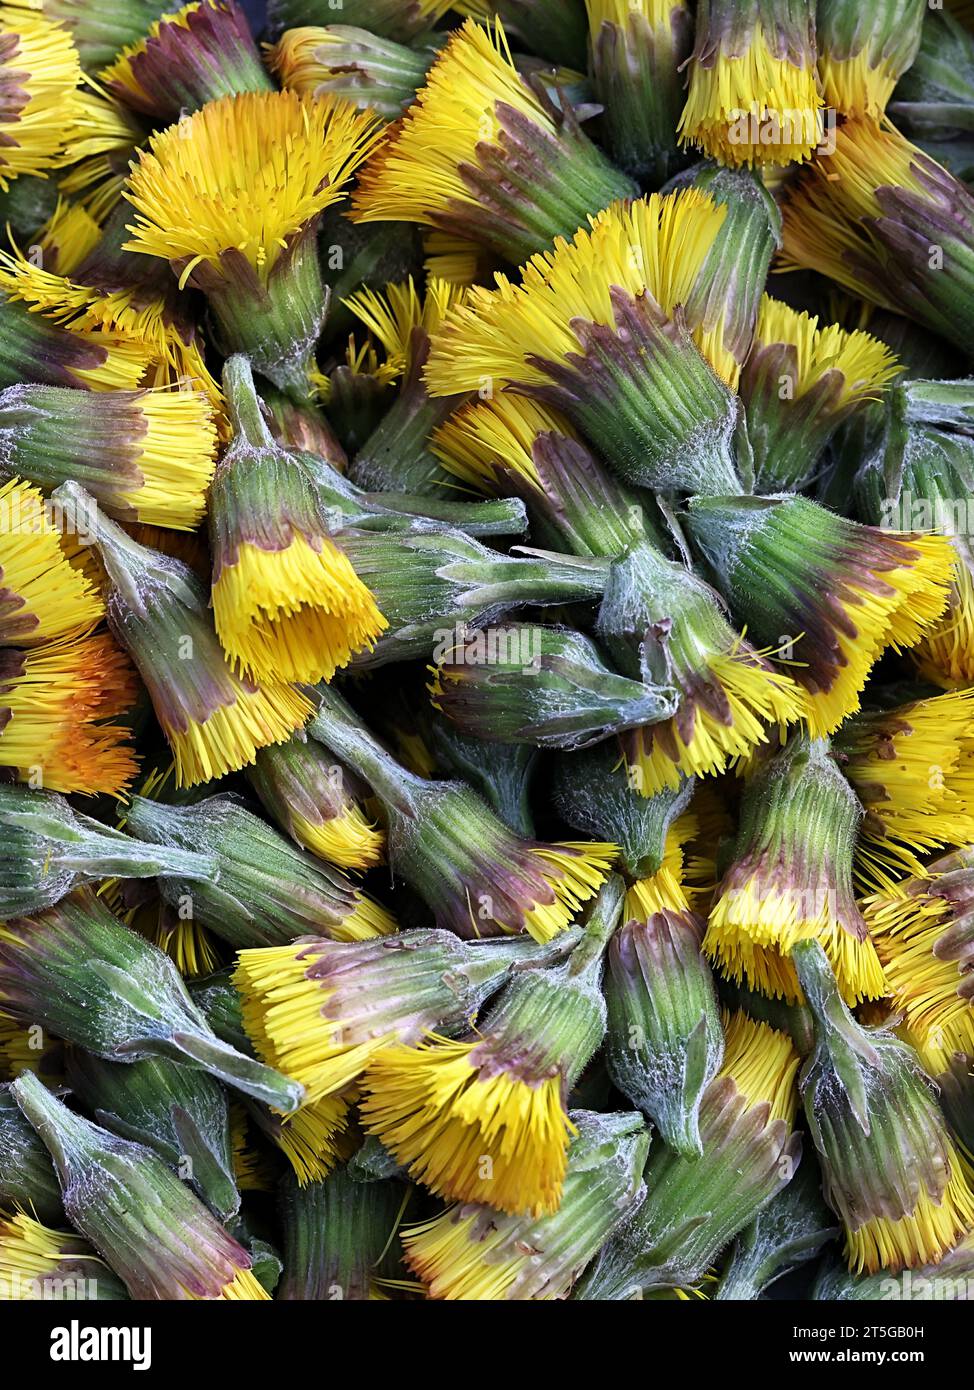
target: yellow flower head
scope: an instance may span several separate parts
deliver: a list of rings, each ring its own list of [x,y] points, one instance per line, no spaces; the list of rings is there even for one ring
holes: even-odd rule
[[[223,258],[244,260],[263,284],[291,243],[317,215],[343,197],[342,187],[382,133],[374,117],[346,103],[319,100],[291,92],[246,94],[221,98],[154,137],[132,174],[127,196],[137,214],[127,249],[169,259],[184,285],[201,262],[219,279],[223,274]]]
[[[213,582],[212,597],[217,634],[228,656],[241,671],[256,678],[313,683],[321,679],[330,680],[338,668],[347,664],[354,652],[370,646],[387,625],[370,592],[358,578],[347,556],[326,536],[308,538],[297,534],[285,550],[267,550],[255,544],[241,544],[233,561],[221,567]]]
[[[876,1273],[882,1270],[893,1272],[939,1262],[971,1229],[974,1219],[974,1197],[965,1180],[961,1160],[953,1144],[947,1143],[945,1163],[949,1173],[940,1199],[936,1202],[921,1183],[914,1210],[901,1218],[873,1217],[854,1229],[847,1229],[845,1247],[850,1269],[857,1273]]]
[[[82,1299],[92,1296],[99,1283],[105,1288],[119,1288],[119,1297],[124,1296],[114,1274],[85,1239],[74,1233],[49,1229],[22,1210],[0,1217],[0,1284],[5,1298],[17,1301],[50,1299],[68,1296]]]
[[[974,1053],[974,1013],[969,996],[968,955],[974,897],[974,875],[969,866],[970,854],[961,851],[944,857],[916,876],[885,887],[865,898],[862,908],[874,943],[884,966],[893,1008],[902,1015],[915,1043],[934,1054],[948,1056],[953,1052]]]
[[[826,744],[793,737],[788,746],[753,772],[744,791],[733,859],[718,889],[704,940],[704,949],[729,976],[765,993],[797,1002],[802,996],[790,954],[796,943],[812,937],[820,942],[833,967],[841,993],[850,1002],[885,994],[883,971],[856,904],[852,886],[852,852],[860,816],[859,804],[839,771]]]
[[[278,449],[261,414],[248,361],[236,355],[224,367],[224,383],[231,403],[235,433],[210,490],[209,509],[211,545],[214,561],[212,596],[216,632],[232,666],[255,679],[313,682],[331,679],[338,667],[346,665],[354,652],[370,646],[387,625],[369,589],[358,577],[348,557],[331,536],[312,479],[300,457]]]
[[[826,53],[819,55],[818,66],[824,99],[828,105],[845,114],[855,117],[868,117],[874,120],[882,119],[899,75],[891,61],[887,60],[873,66],[866,49],[858,53],[845,59],[837,59]]]
[[[135,702],[137,688],[130,662],[107,634],[62,638],[23,652],[8,648],[0,654],[0,765],[15,769],[20,780],[42,777],[43,785],[53,791],[121,795],[137,771],[129,728],[110,722]]]
[[[725,1038],[725,1052],[718,1078],[730,1078],[749,1106],[768,1105],[767,1124],[782,1119],[789,1130],[793,1128],[799,1101],[797,1080],[801,1059],[789,1036],[765,1023],[756,1021],[740,1010],[730,1015],[725,1011],[723,1015]]]
[[[582,904],[594,897],[616,859],[619,850],[615,844],[591,841],[565,842],[546,845],[532,845],[528,853],[535,862],[547,891],[542,899],[540,895],[525,911],[525,929],[539,943],[550,941],[571,924]]]
[[[827,105],[848,117],[867,117],[875,123],[881,122],[897,81],[913,63],[919,49],[926,6],[902,3],[898,0],[881,0],[865,13],[854,0],[829,0],[817,13],[818,70],[824,99]]]
[[[92,389],[133,389],[136,385],[193,387],[204,393],[210,402],[210,411],[223,438],[226,432],[221,391],[206,365],[198,332],[180,315],[174,315],[171,295],[140,283],[112,287],[70,279],[71,267],[58,260],[54,266],[37,266],[18,252],[14,254],[0,253],[0,284],[8,294],[47,320],[67,328],[86,342],[111,343],[111,356],[105,370],[90,375]],[[110,375],[106,368],[116,362]],[[129,371],[123,380],[122,369]]]
[[[334,816],[328,819],[312,821],[298,814],[293,817],[293,831],[298,842],[318,856],[339,867],[364,871],[382,862],[384,856],[385,836],[357,804],[350,802]]]
[[[453,34],[427,77],[427,83],[389,141],[379,149],[362,174],[353,202],[357,220],[408,220],[435,225],[435,212],[446,212],[454,201],[476,203],[476,196],[463,177],[462,165],[476,159],[478,146],[485,142],[497,144],[503,129],[495,110],[501,102],[552,136],[557,131],[553,119],[514,67],[503,26],[499,20],[493,30],[469,20]]]
[[[845,725],[836,738],[846,777],[854,787],[866,811],[859,848],[860,874],[870,885],[881,889],[906,874],[924,875],[919,856],[952,845],[964,845],[974,840],[974,691],[964,689],[882,711],[861,714]]]
[[[924,632],[913,653],[921,677],[946,689],[974,684],[974,581],[966,548],[958,553],[947,608],[941,617]]]
[[[538,1216],[559,1206],[566,1167],[569,1137],[575,1131],[564,1109],[562,1075],[532,1075],[529,1062],[508,1056],[488,1038],[458,1043],[435,1035],[417,1047],[394,1045],[375,1055],[363,1079],[367,1097],[362,1105],[363,1122],[416,1178],[441,1196],[464,1201],[483,1202],[504,1211]]]
[[[261,751],[247,775],[269,815],[291,838],[315,855],[343,869],[365,870],[383,862],[386,836],[368,816],[362,806],[364,794],[355,781],[316,740],[297,738]]]
[[[431,1299],[494,1301],[547,1301],[566,1297],[576,1279],[608,1236],[642,1199],[645,1192],[640,1179],[646,1153],[646,1134],[637,1117],[576,1113],[577,1127],[571,1141],[561,1204],[537,1217],[505,1213],[485,1204],[458,1204],[407,1230],[402,1235],[406,1262],[427,1287]]]
[[[420,294],[411,275],[406,282],[387,285],[381,292],[365,286],[343,301],[382,346],[386,355],[386,367],[408,377],[416,365],[417,333],[422,335],[421,342],[438,332],[453,307],[463,301],[464,287],[439,279],[428,277],[424,294]]]
[[[500,394],[493,399],[464,406],[435,430],[430,438],[430,447],[449,473],[476,490],[491,495],[507,495],[511,490],[519,492],[526,488],[541,491],[542,485],[534,458],[534,446],[538,437],[552,432],[573,439],[578,437],[571,423],[558,411],[532,399],[510,394]]]
[[[727,622],[712,588],[682,566],[645,547],[633,550],[617,564],[598,618],[602,634],[608,641],[631,633],[634,625],[628,611],[639,596],[638,634],[658,634],[659,658],[669,666],[667,679],[682,695],[676,713],[667,719],[620,735],[632,785],[646,797],[666,788],[678,790],[684,775],[717,775],[771,737],[776,724],[780,733],[805,714],[805,695],[791,677],[773,667],[766,652],[757,651]]]
[[[141,384],[153,360],[153,351],[146,344],[119,333],[71,326],[68,332],[43,312],[33,314],[29,307],[33,296],[23,294],[8,275],[9,259],[0,251],[0,321],[3,327],[4,363],[4,380],[9,383],[25,379],[97,391],[112,390],[134,390]]]
[[[783,205],[782,269],[816,269],[856,295],[895,312],[903,312],[902,299],[883,273],[883,261],[878,258],[883,245],[869,221],[887,215],[878,193],[884,188],[897,189],[923,202],[934,197],[925,176],[944,171],[889,125],[881,126],[870,119],[853,119],[836,128],[834,152],[811,165],[789,192]]]
[[[183,390],[100,393],[98,397],[78,391],[29,385],[11,388],[0,396],[0,430],[13,465],[39,484],[52,489],[82,469],[91,492],[107,512],[125,521],[135,520],[185,530],[196,530],[206,510],[206,494],[216,463],[217,435],[211,404],[202,392]]]
[[[618,172],[577,128],[567,129],[558,113],[538,96],[514,67],[501,21],[486,29],[469,20],[451,34],[414,101],[363,170],[353,199],[354,221],[409,220],[484,241],[516,264],[557,236],[569,234],[591,210],[635,190],[628,179]]]
[[[0,7],[0,189],[6,191],[13,179],[22,174],[36,174],[59,165],[64,158],[69,136],[80,109],[81,97],[78,90],[82,75],[78,54],[67,29],[30,9]]]
[[[250,765],[259,748],[285,739],[305,722],[310,708],[307,698],[289,684],[267,684],[260,688],[237,681],[235,697],[199,718],[180,716],[174,722],[159,713],[160,723],[173,751],[176,764],[178,785],[185,788],[197,785]]]
[[[822,102],[816,84],[813,18],[806,5],[777,6],[770,26],[753,6],[746,14],[755,16],[753,26],[743,19],[734,0],[701,0],[696,19],[696,43],[691,62],[687,101],[678,128],[683,142],[696,144],[712,157],[727,165],[758,164],[784,165],[809,158],[823,137]]]
[[[139,486],[119,496],[123,506],[130,506],[140,522],[188,531],[196,531],[206,511],[206,491],[212,478],[217,449],[217,433],[211,404],[203,392],[192,390],[156,390],[140,393],[135,406],[143,422],[142,433],[136,443],[134,464],[141,476]]]
[[[81,204],[59,199],[57,206],[37,238],[37,244],[42,247],[44,266],[62,276],[68,275],[96,246],[101,236],[101,226]]]
[[[711,685],[722,708],[718,714],[704,702],[696,704],[689,697],[673,718],[622,736],[626,760],[642,793],[648,797],[665,788],[676,789],[685,775],[718,775],[768,741],[772,731],[800,721],[805,711],[805,696],[791,677],[771,667],[766,653],[756,652],[741,637],[725,651],[702,652],[704,679]]]
[[[832,412],[839,413],[863,401],[878,398],[882,387],[895,378],[901,368],[894,354],[884,343],[865,332],[847,332],[836,323],[820,327],[818,318],[796,310],[766,294],[762,297],[756,331],[756,350],[780,343],[794,350],[795,377],[791,399],[800,399],[831,374],[835,374],[838,393],[831,407]]]
[[[234,981],[242,997],[244,1026],[259,1055],[305,1085],[305,1105],[315,1106],[328,1096],[341,1102],[335,1116],[336,1128],[348,1107],[341,1097],[361,1074],[374,1054],[394,1039],[388,1034],[374,1036],[356,1020],[338,1014],[333,1005],[342,1002],[335,989],[322,982],[314,968],[316,957],[314,943],[298,942],[289,945],[240,951]]]
[[[720,589],[756,639],[780,640],[783,633],[794,634],[788,659],[796,681],[805,687],[807,706],[805,716],[811,733],[817,738],[834,732],[859,706],[860,695],[873,665],[887,646],[897,651],[915,644],[946,607],[954,561],[949,541],[941,535],[891,531],[856,524],[799,495],[780,493],[763,498],[694,499],[688,519],[691,530],[720,578]]]
[[[241,8],[214,0],[198,0],[154,21],[139,40],[122,48],[115,60],[99,74],[99,81],[126,105],[160,127],[227,94],[271,89],[271,83],[263,66],[246,17]]]
[[[300,93],[314,96],[317,88],[332,74],[326,60],[330,49],[342,46],[341,32],[324,26],[308,26],[288,27],[273,46],[268,47],[266,54],[267,65],[278,78],[282,87]]]
[[[275,72],[283,88],[320,96],[331,94],[341,97],[364,109],[373,109],[389,120],[396,120],[413,99],[435,57],[433,44],[423,42],[413,47],[385,39],[371,28],[356,28],[351,23],[325,26],[304,26],[286,29],[278,41],[267,53],[268,66]]]
[[[55,514],[38,489],[16,477],[0,487],[0,645],[30,647],[89,628],[104,614],[104,604],[84,572],[72,564]]]
[[[486,379],[498,386],[543,387],[552,383],[545,362],[564,363],[587,349],[576,329],[579,322],[614,327],[617,316],[612,291],[617,290],[635,298],[646,295],[669,317],[686,302],[727,211],[702,192],[691,188],[669,195],[653,194],[630,203],[616,203],[590,219],[590,230],[579,230],[571,242],[559,238],[553,251],[534,255],[523,269],[520,286],[498,274],[496,290],[471,289],[465,302],[453,310],[434,343],[426,377],[432,395],[447,395],[480,389]]]
[[[312,1104],[305,1105],[292,1115],[285,1117],[272,1116],[265,1130],[288,1160],[299,1186],[325,1178],[339,1162],[347,1159],[356,1146],[355,1130],[349,1131],[349,1103],[355,1092],[350,1092],[348,1096],[328,1095]]]

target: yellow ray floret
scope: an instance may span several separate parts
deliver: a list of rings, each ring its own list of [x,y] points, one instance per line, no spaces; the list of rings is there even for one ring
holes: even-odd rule
[[[354,335],[350,334],[347,342],[344,361],[339,363],[337,371],[346,372],[353,376],[369,376],[378,388],[384,388],[394,383],[402,374],[402,363],[380,361],[375,344],[367,338],[360,342],[356,342]],[[311,379],[318,398],[325,406],[329,403],[334,388],[331,377],[323,374],[316,368],[311,368]]]
[[[876,191],[889,186],[925,198],[929,196],[913,160],[927,157],[891,127],[866,119],[847,121],[835,130],[835,152],[811,165],[783,203],[783,230],[782,269],[808,268],[818,270],[855,294],[897,312],[901,306],[892,287],[887,295],[872,282],[864,284],[857,273],[856,262],[874,263],[877,248],[867,221],[884,215]]]
[[[463,178],[462,165],[476,161],[479,144],[497,142],[502,129],[495,110],[500,102],[550,136],[557,134],[554,120],[514,67],[502,24],[488,30],[469,20],[453,34],[430,71],[414,103],[362,171],[353,200],[353,221],[404,220],[428,224],[435,222],[435,215],[455,204],[478,204],[477,197]]]
[[[127,195],[135,210],[134,236],[126,248],[178,262],[183,282],[200,261],[220,272],[220,257],[230,250],[242,256],[264,282],[285,248],[312,218],[343,197],[343,185],[382,133],[376,117],[344,102],[316,99],[290,92],[242,94],[210,102],[194,115],[155,136],[132,173]]]
[[[116,333],[139,341],[158,352],[165,350],[168,332],[172,331],[169,308],[163,295],[147,294],[140,286],[110,291],[72,281],[67,270],[59,266],[56,272],[47,265],[36,265],[17,249],[14,253],[0,252],[0,283],[9,295],[55,322],[76,331],[93,329]]]
[[[250,1268],[239,1270],[231,1282],[225,1285],[218,1296],[220,1300],[247,1301],[269,1301],[271,1296],[260,1283]],[[197,1298],[199,1295],[187,1294],[191,1298]]]
[[[720,50],[703,58],[695,55],[691,63],[688,98],[678,126],[681,142],[696,144],[712,157],[727,165],[758,164],[784,165],[809,158],[822,140],[824,127],[812,56],[794,63],[786,52],[779,54],[758,21],[744,51],[726,55]]]
[[[962,690],[900,706],[880,714],[863,716],[846,727],[839,739],[845,775],[858,794],[867,813],[858,850],[861,877],[878,887],[909,874],[923,874],[920,855],[949,846],[974,842],[974,691]]]
[[[424,295],[419,294],[411,275],[406,282],[388,285],[381,292],[365,287],[341,302],[347,306],[382,345],[386,353],[386,366],[408,374],[413,364],[415,339],[414,330],[420,329],[430,336],[440,328],[452,307],[463,301],[464,291],[462,286],[431,277],[427,281]]]
[[[318,821],[312,821],[292,809],[290,819],[290,830],[296,840],[304,847],[328,862],[345,869],[366,870],[382,862],[385,851],[385,834],[369,819],[358,805],[349,800],[334,817]]]
[[[97,90],[84,90],[79,95],[72,123],[66,134],[67,148],[66,162],[73,163],[94,159],[113,152],[131,153],[143,140],[144,132],[137,120],[125,106],[100,94]]]
[[[937,892],[937,874],[930,881],[913,879],[868,896],[863,903],[864,915],[884,969],[894,1010],[903,1013],[906,1024],[918,1043],[948,1054],[954,1051],[974,1053],[974,1014],[968,994],[964,940],[959,939],[952,950],[950,933],[959,910]]]
[[[274,1141],[289,1161],[299,1186],[322,1179],[344,1158],[348,1157],[353,1144],[349,1143],[348,1128],[350,1100],[354,1098],[351,1092],[347,1095],[328,1095],[311,1104],[305,1104],[297,1112],[282,1119],[273,1134]]]
[[[306,946],[299,942],[283,946],[240,951],[234,981],[241,995],[244,1026],[260,1057],[305,1086],[305,1106],[315,1106],[326,1097],[337,1097],[355,1082],[375,1054],[395,1040],[394,1034],[371,1037],[364,1042],[350,1043],[344,1035],[343,1020],[326,1013],[334,992],[307,975],[314,958],[306,955]]]
[[[64,637],[0,661],[0,766],[16,769],[19,779],[59,792],[120,795],[138,771],[131,747],[131,730],[110,722],[135,703],[137,685],[130,662],[107,634]]]
[[[14,254],[0,252],[0,284],[12,297],[91,342],[111,343],[112,361],[117,360],[110,380],[107,368],[92,374],[91,388],[135,387],[145,375],[145,386],[195,388],[205,393],[222,438],[226,432],[221,389],[210,373],[202,355],[199,336],[174,319],[170,303],[163,293],[148,293],[139,285],[108,290],[71,281],[68,269],[59,263],[56,271],[33,264],[18,251]],[[120,374],[126,356],[134,359],[130,376],[123,380]],[[121,345],[130,342],[127,352]]]
[[[945,689],[974,684],[974,580],[966,558],[961,554],[956,565],[947,608],[941,617],[925,631],[913,653],[921,677]]]
[[[500,394],[493,399],[464,406],[434,431],[430,439],[430,449],[441,461],[448,472],[478,491],[494,495],[506,493],[505,471],[541,492],[542,484],[533,458],[533,446],[539,436],[550,433],[576,440],[579,436],[562,412],[528,398],[510,394]]]
[[[742,1011],[731,1014],[724,1011],[725,1052],[719,1075],[733,1080],[738,1090],[750,1106],[766,1103],[769,1107],[768,1124],[780,1118],[790,1129],[794,1123],[799,1101],[797,1079],[801,1059],[789,1035],[763,1022],[755,1021]]]
[[[288,684],[268,683],[252,690],[241,684],[233,701],[219,706],[201,722],[187,716],[179,727],[160,714],[160,722],[173,751],[177,772],[177,785],[181,788],[190,787],[251,765],[261,747],[284,741],[306,722],[313,708],[308,698]]]
[[[739,982],[744,981],[761,992],[798,1003],[802,995],[794,965],[788,957],[793,945],[810,937],[819,940],[833,968],[840,991],[848,1003],[883,997],[887,990],[883,970],[872,941],[855,936],[835,913],[835,892],[826,883],[820,887],[766,882],[756,875],[743,884],[719,893],[710,914],[703,949],[729,976]]]
[[[846,1253],[850,1269],[857,1273],[876,1273],[884,1269],[892,1272],[938,1262],[974,1227],[974,1198],[964,1179],[961,1162],[953,1145],[948,1145],[949,1178],[940,1201],[936,1203],[922,1186],[914,1212],[899,1219],[884,1217],[872,1218],[856,1229],[846,1231]]]
[[[692,715],[692,732],[688,742],[684,737],[686,721],[673,717],[659,726],[650,726],[625,738],[629,767],[638,770],[637,783],[643,795],[650,796],[665,789],[678,790],[683,776],[720,774],[738,758],[747,757],[755,747],[768,742],[771,730],[779,730],[802,719],[806,710],[806,695],[791,677],[770,667],[759,654],[742,647],[728,652],[711,654],[706,661],[707,674],[725,695],[731,716],[727,723],[701,704],[695,704]]]
[[[57,206],[37,238],[37,244],[42,248],[43,262],[49,269],[63,276],[72,272],[96,246],[101,236],[101,226],[82,205],[59,199]]]
[[[897,651],[915,645],[946,608],[955,559],[948,540],[937,534],[889,533],[913,552],[912,562],[873,571],[873,584],[868,587],[851,580],[844,586],[848,594],[839,601],[854,631],[837,630],[836,639],[840,655],[838,674],[829,688],[808,691],[807,719],[810,732],[817,737],[828,736],[860,708],[860,696],[873,665],[887,646]],[[801,664],[801,641],[795,643],[795,659]]]
[[[134,463],[142,475],[140,485],[130,492],[120,494],[120,502],[131,507],[139,520],[148,524],[188,531],[196,530],[203,518],[206,508],[206,492],[214,472],[218,442],[212,404],[202,392],[193,390],[159,390],[146,392],[138,402],[145,430],[137,442]]]
[[[38,489],[16,478],[0,486],[0,644],[26,647],[90,628],[104,613],[104,604],[83,571],[71,564],[52,510]]]
[[[171,919],[168,915],[158,914],[152,939],[173,961],[184,979],[196,979],[208,975],[219,968],[220,960],[213,943],[213,939],[205,927],[193,920],[181,919]]]
[[[882,387],[895,378],[901,369],[898,359],[885,344],[863,331],[847,332],[836,323],[820,327],[818,318],[797,310],[765,294],[761,301],[756,332],[756,345],[786,344],[795,348],[796,377],[793,387],[793,399],[800,399],[817,383],[834,371],[842,376],[841,392],[833,407],[836,411],[878,397]]]
[[[525,926],[528,933],[539,943],[550,941],[571,924],[580,906],[596,894],[618,854],[618,846],[612,843],[583,841],[579,842],[559,842],[549,845],[531,845],[530,854],[543,863],[542,876],[553,895],[553,901],[533,904],[525,914]]]
[[[265,1150],[254,1145],[251,1139],[252,1132],[252,1121],[250,1115],[242,1102],[233,1101],[229,1108],[229,1125],[232,1163],[235,1181],[240,1192],[249,1191],[274,1192],[276,1183],[276,1174]]]
[[[699,885],[687,882],[687,877],[693,877],[685,852],[687,845],[699,835],[700,825],[698,816],[692,810],[681,813],[668,827],[660,867],[653,875],[634,881],[627,889],[624,901],[623,920],[647,921],[658,912],[685,912],[691,910],[691,902],[701,891]]]
[[[77,1234],[49,1229],[23,1211],[0,1216],[0,1289],[5,1300],[38,1300],[65,1297],[86,1298],[87,1288],[96,1289],[99,1276],[111,1273],[89,1244]]]
[[[29,1025],[19,1022],[0,1009],[0,1078],[15,1079],[25,1072],[41,1075],[47,1084],[63,1079],[63,1057],[57,1054],[64,1051],[59,1042],[46,1034],[41,1047],[36,1046],[38,1039]]]
[[[457,286],[468,287],[487,279],[494,263],[491,255],[480,243],[445,229],[430,228],[423,237],[424,265],[428,277],[444,280]]]
[[[881,120],[900,74],[902,63],[892,58],[879,56],[875,65],[870,60],[869,47],[865,46],[857,53],[842,57],[826,52],[819,53],[818,67],[823,97],[826,105],[849,117],[868,117],[877,123]]]
[[[395,917],[383,906],[367,895],[355,890],[356,907],[338,924],[330,929],[329,934],[332,939],[345,942],[364,941],[383,936],[388,936],[398,931],[398,924]]]
[[[36,354],[40,362],[50,361],[54,370],[54,382],[96,391],[113,390],[134,390],[140,386],[154,359],[152,347],[123,333],[101,331],[73,322],[63,326],[71,331],[65,338],[56,314],[47,314],[39,304],[40,312],[14,331],[23,335],[26,355]],[[31,309],[35,303],[30,294],[21,294],[19,275],[12,272],[12,265],[21,263],[4,252],[0,252],[0,309],[5,299],[21,300]]]
[[[64,156],[68,134],[79,109],[80,59],[68,30],[42,15],[6,6],[0,8],[0,189],[6,191],[13,179],[22,174],[38,174],[59,164]]]
[[[630,203],[616,202],[590,219],[591,229],[578,231],[571,242],[558,238],[552,251],[534,255],[523,269],[520,286],[498,273],[495,291],[473,286],[463,304],[454,309],[434,341],[426,374],[428,388],[434,397],[481,389],[487,380],[496,388],[504,385],[543,386],[551,380],[537,358],[560,362],[585,350],[573,326],[575,319],[611,327],[616,321],[610,292],[615,288],[636,297],[647,293],[668,316],[686,302],[728,210],[699,190],[693,188],[663,196],[656,193]]]
[[[240,670],[258,679],[273,679],[311,683],[331,679],[337,669],[346,665],[354,653],[369,648],[388,625],[368,588],[361,582],[346,555],[327,537],[319,537],[315,545],[298,533],[284,550],[271,551],[247,542],[238,547],[233,563],[223,566],[213,586],[212,597],[217,634],[230,660]]]
[[[530,1257],[530,1250],[512,1247],[510,1230],[501,1222],[486,1227],[480,1211],[465,1217],[462,1207],[456,1207],[404,1232],[403,1243],[409,1265],[427,1287],[430,1298],[469,1301],[503,1301]]]
[[[361,1108],[363,1122],[408,1169],[413,1177],[446,1198],[486,1203],[503,1211],[538,1216],[558,1209],[566,1169],[569,1138],[575,1131],[563,1107],[561,1076],[530,1077],[519,1074],[516,1062],[492,1057],[490,1041],[454,1042],[432,1034],[430,1041],[413,1048],[397,1044],[379,1053],[370,1064],[362,1084],[368,1094]]]

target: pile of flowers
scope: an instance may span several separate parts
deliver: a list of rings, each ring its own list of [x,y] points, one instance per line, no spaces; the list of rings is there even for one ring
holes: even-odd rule
[[[198,0],[171,14],[154,0],[8,0],[0,15],[0,1299],[39,1299],[69,1281],[80,1299],[758,1300],[784,1274],[811,1300],[923,1297],[930,1280],[974,1277],[974,556],[967,510],[974,493],[974,163],[974,38],[969,11],[839,0],[343,0],[271,0],[263,34],[234,0]]]

